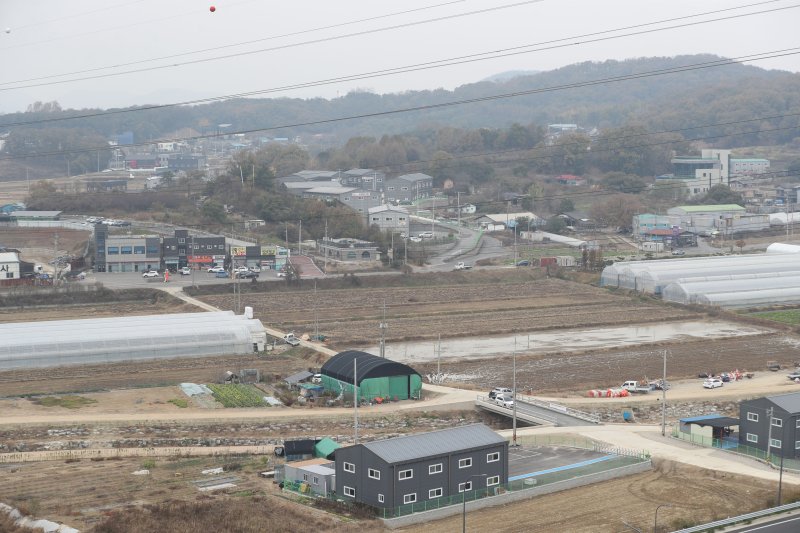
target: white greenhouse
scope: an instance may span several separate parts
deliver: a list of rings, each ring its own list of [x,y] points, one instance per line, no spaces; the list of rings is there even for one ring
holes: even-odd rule
[[[175,314],[0,324],[0,370],[172,358],[246,354],[265,349],[266,332],[261,322],[243,315],[236,315],[231,311]]]
[[[662,290],[662,298],[667,301],[683,304],[694,304],[707,301],[705,297],[720,293],[742,292],[742,303],[758,298],[753,292],[778,289],[789,290],[800,286],[800,270],[795,271],[740,275],[715,276],[703,278],[685,278],[669,284]],[[741,307],[750,307],[749,302]]]
[[[775,304],[800,304],[800,295],[796,289],[800,284],[800,247],[775,243],[763,254],[687,258],[615,263],[603,270],[600,282],[602,286],[624,288],[648,294],[661,294],[665,300],[685,304],[696,304],[735,308],[759,307]]]

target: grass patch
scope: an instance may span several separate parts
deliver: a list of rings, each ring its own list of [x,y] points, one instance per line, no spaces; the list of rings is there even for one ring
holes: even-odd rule
[[[263,399],[264,393],[252,386],[239,384],[227,384],[223,385],[217,384],[211,384],[207,386],[212,390],[214,398],[227,408],[246,407],[263,407],[266,405]]]
[[[792,325],[800,325],[800,309],[792,309],[788,310],[771,311],[750,313],[749,316],[765,319]]]
[[[170,403],[180,408],[188,408],[189,404],[189,403],[188,399],[182,398],[176,398],[168,400],[168,403]]]
[[[81,396],[69,395],[59,397],[53,396],[30,398],[31,401],[38,405],[46,407],[61,407],[69,409],[78,409],[98,402],[95,400]]]

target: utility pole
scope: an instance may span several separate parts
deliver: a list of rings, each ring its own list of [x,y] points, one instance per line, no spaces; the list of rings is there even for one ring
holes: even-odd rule
[[[380,341],[380,357],[385,359],[385,335],[388,325],[386,322],[386,302],[384,298],[383,305],[383,321],[379,325],[380,332],[381,336]]]
[[[441,334],[439,334],[438,336],[438,340],[437,361],[437,378],[440,379],[441,373],[440,367],[441,351]]]
[[[298,255],[302,255],[302,220],[299,221],[298,242]]]
[[[195,285],[195,270],[194,265],[190,265],[191,271],[191,279],[192,287],[196,286]],[[192,258],[194,255],[194,235],[193,234],[191,240]],[[188,256],[187,259],[188,261]]]
[[[58,284],[58,266],[59,262],[58,257],[58,243],[59,237],[57,232],[55,232],[54,237],[54,259],[53,263],[54,267],[54,275],[53,284],[54,286]]]
[[[327,272],[327,258],[328,254],[327,252],[328,230],[328,222],[326,218],[325,222],[325,226],[324,245],[323,249],[324,253],[324,273],[326,276]]]
[[[662,386],[662,429],[661,427],[662,436],[665,436],[666,418],[666,390],[667,386],[666,375],[666,357],[668,351],[664,350],[663,355],[663,363]]]
[[[461,213],[460,204],[460,194],[462,193],[457,191],[457,213],[458,227],[460,228],[460,218]]]
[[[513,363],[513,382],[512,389],[513,411],[513,415],[512,446],[514,447],[518,446],[517,441],[517,404],[516,395],[517,391],[516,376],[516,351],[517,347],[516,336],[514,338]]]
[[[771,451],[772,421],[773,409],[771,406],[767,411],[768,433],[767,449],[766,460],[771,463]]]
[[[431,233],[435,235],[435,210],[436,198],[435,196],[433,197],[432,212]]]
[[[358,444],[358,402],[357,379],[357,360],[354,356],[354,374],[353,385],[354,407],[354,444]]]
[[[314,312],[315,334],[315,340],[319,340],[318,318],[317,307],[317,283],[315,278],[314,283]]]

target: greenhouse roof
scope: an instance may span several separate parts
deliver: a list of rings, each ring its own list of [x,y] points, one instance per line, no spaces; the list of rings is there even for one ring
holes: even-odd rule
[[[720,204],[718,205],[692,205],[678,206],[677,209],[681,209],[687,213],[722,212],[727,211],[745,211],[745,208],[736,204]]]

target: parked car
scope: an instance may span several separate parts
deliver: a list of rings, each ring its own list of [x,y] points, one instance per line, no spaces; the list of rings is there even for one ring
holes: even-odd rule
[[[179,271],[180,275],[191,275],[192,271],[191,268],[187,267],[182,267]]]
[[[416,237],[413,236],[409,237],[409,239],[411,242],[416,242],[414,243],[422,242],[422,240],[420,237]]]
[[[233,269],[234,274],[235,273],[239,273],[248,272],[249,270],[250,269],[246,266],[241,266]]]
[[[313,375],[312,379],[312,383],[318,383],[316,384],[322,383],[322,375],[319,373],[317,373]]]
[[[791,373],[787,376],[789,380],[795,381],[796,379],[800,379],[800,372],[796,371],[796,372]]]
[[[215,272],[215,277],[218,278],[228,278],[229,276],[227,271],[223,269]]]
[[[277,277],[286,277],[286,272],[284,271],[278,271],[277,273]]]
[[[240,279],[257,279],[259,276],[259,274],[255,272],[249,271],[240,271],[235,273],[235,276]]]
[[[517,267],[523,267],[530,266],[530,264],[531,264],[529,260],[520,260],[522,261],[518,261],[516,264]]]
[[[675,256],[683,256],[685,255],[685,251],[681,249],[677,249],[672,251],[672,255]]]
[[[207,272],[210,273],[217,273],[226,272],[224,267],[220,266],[216,266],[208,268]]]
[[[422,232],[417,235],[421,239],[430,239],[434,238],[434,233],[429,231],[425,231],[427,232]]]
[[[255,266],[250,267],[250,271],[259,273],[261,272],[261,268],[257,265],[253,265]]]
[[[501,395],[511,395],[513,391],[509,388],[501,387],[495,387],[490,391],[488,395],[490,399],[495,399],[496,396]]]
[[[300,344],[300,340],[295,336],[293,332],[289,332],[291,333],[286,334],[283,338],[286,343],[294,347],[294,346],[298,346]]]
[[[709,389],[718,388],[723,386],[723,382],[721,378],[707,378],[703,383],[703,387]]]
[[[497,395],[494,399],[496,404],[502,407],[509,408],[513,408],[514,403],[513,399],[509,396]]]
[[[160,277],[159,271],[151,270],[143,273],[143,278],[155,278]]]

